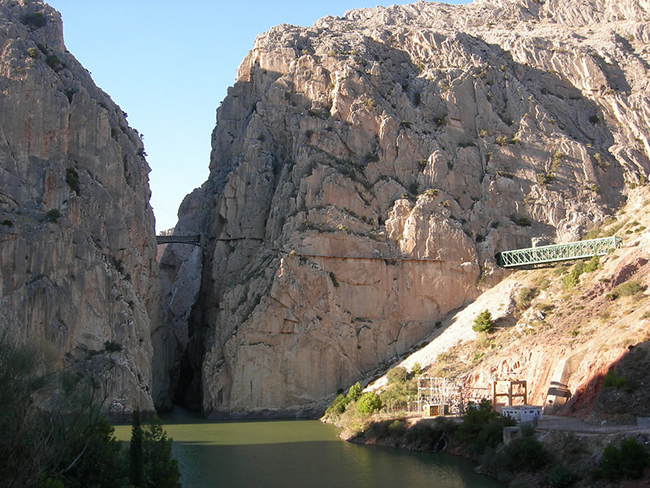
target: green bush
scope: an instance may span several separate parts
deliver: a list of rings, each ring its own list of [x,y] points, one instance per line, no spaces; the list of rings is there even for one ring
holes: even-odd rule
[[[616,374],[613,369],[610,369],[606,375],[603,382],[603,388],[613,387],[619,389],[626,389],[628,386],[628,380],[625,378]]]
[[[584,269],[585,274],[586,273],[591,273],[597,270],[600,266],[600,258],[597,254],[590,259],[590,260],[586,262]]]
[[[408,371],[403,367],[400,366],[390,369],[386,375],[389,384],[401,384],[406,382],[408,378]]]
[[[522,287],[519,292],[516,301],[516,307],[519,311],[523,311],[529,308],[532,302],[532,300],[538,296],[539,292],[536,288]]]
[[[564,288],[567,289],[573,288],[579,284],[581,275],[585,273],[591,273],[597,270],[600,265],[600,260],[598,256],[594,256],[588,261],[580,261],[573,266],[568,274],[564,276],[563,281]]]
[[[565,289],[569,289],[575,287],[580,283],[580,276],[584,273],[585,269],[585,265],[583,261],[580,261],[574,265],[569,273],[563,277],[563,284]]]
[[[512,222],[517,225],[521,227],[529,227],[531,226],[531,222],[529,218],[525,217],[521,217],[514,215],[510,217]]]
[[[494,323],[490,311],[486,309],[478,315],[475,319],[472,327],[475,332],[479,332],[490,333],[494,327]]]
[[[578,475],[568,468],[562,465],[558,465],[551,468],[546,474],[549,485],[553,488],[567,488],[574,484],[579,478]]]
[[[350,388],[348,392],[346,397],[349,403],[350,402],[355,401],[359,399],[361,395],[362,392],[362,388],[359,382],[358,382],[353,385]]]
[[[45,217],[46,221],[52,223],[57,223],[59,219],[60,217],[61,219],[61,213],[56,209],[52,209],[47,212],[46,211]]]
[[[429,451],[444,447],[444,442],[457,428],[454,422],[445,418],[441,417],[429,422],[419,422],[410,427],[406,432],[405,438],[408,443],[413,445],[416,449]]]
[[[642,293],[644,289],[643,285],[637,281],[627,281],[629,282],[622,283],[615,287],[613,291],[606,296],[613,300],[615,300],[621,297],[633,296]]]
[[[20,20],[24,24],[35,29],[41,28],[47,26],[47,19],[44,13],[40,11],[35,12],[23,15]]]
[[[402,419],[392,419],[390,420],[380,421],[371,423],[366,432],[366,436],[377,439],[394,438],[402,438],[406,430],[406,422]]]
[[[78,196],[81,190],[80,187],[80,183],[79,176],[75,168],[66,168],[66,176],[65,180],[73,192],[74,191]]]
[[[550,455],[539,440],[533,436],[523,436],[515,439],[507,445],[500,454],[500,464],[511,472],[523,471],[534,472],[538,471],[546,465],[550,460]]]
[[[361,414],[371,414],[381,409],[383,405],[380,397],[376,393],[372,392],[367,392],[369,393],[362,394],[357,403],[357,412]]]
[[[480,404],[469,403],[461,425],[458,430],[458,439],[466,443],[470,454],[476,456],[482,454],[488,448],[496,448],[503,439],[503,428],[507,426],[512,426],[517,423],[508,417],[504,417],[492,409],[491,401],[483,399]]]
[[[411,373],[415,376],[419,376],[423,371],[422,367],[419,362],[414,362],[414,364],[412,366]]]
[[[345,395],[339,394],[335,399],[330,407],[326,408],[325,414],[327,417],[331,417],[340,415],[345,412],[346,408],[349,403],[349,401]]]
[[[104,345],[107,352],[120,352],[123,350],[123,346],[120,344],[114,341],[105,341]]]
[[[55,71],[57,71],[61,70],[64,66],[64,65],[58,57],[53,53],[48,53],[45,58],[46,62],[50,68],[51,68]]]
[[[553,174],[552,173],[544,172],[539,172],[541,173],[537,173],[536,178],[537,183],[541,185],[545,185],[551,183],[555,178]]]
[[[609,444],[604,451],[600,466],[600,475],[612,481],[618,480],[624,477],[638,479],[642,477],[645,468],[650,465],[650,457],[644,446],[633,437],[622,440],[620,449],[613,444]]]

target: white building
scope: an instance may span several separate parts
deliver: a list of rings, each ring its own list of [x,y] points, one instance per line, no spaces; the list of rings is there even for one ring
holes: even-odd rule
[[[543,416],[542,407],[540,406],[520,405],[515,406],[506,406],[502,407],[502,415],[507,416],[518,422],[532,422],[536,420],[541,420]]]

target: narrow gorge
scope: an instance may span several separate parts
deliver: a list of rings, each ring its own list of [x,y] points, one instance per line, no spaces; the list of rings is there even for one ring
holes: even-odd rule
[[[358,380],[367,381],[429,336],[449,312],[467,304],[506,276],[493,259],[498,251],[545,242],[564,242],[578,239],[626,201],[627,188],[645,182],[649,171],[648,37],[648,2],[583,2],[567,1],[478,1],[461,7],[420,1],[412,5],[349,11],[343,18],[326,17],[307,29],[283,24],[258,37],[217,113],[208,181],[183,201],[176,235],[202,235],[201,250],[171,245],[161,260],[166,325],[176,333],[179,353],[172,381],[177,401],[219,418],[243,415],[298,415],[321,411],[327,398]]]

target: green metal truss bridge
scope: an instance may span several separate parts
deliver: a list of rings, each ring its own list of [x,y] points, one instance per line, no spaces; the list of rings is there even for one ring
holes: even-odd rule
[[[615,249],[622,247],[622,240],[619,236],[602,238],[571,242],[564,244],[559,244],[529,248],[506,251],[497,254],[497,263],[501,266],[506,268],[564,261],[605,255]]]

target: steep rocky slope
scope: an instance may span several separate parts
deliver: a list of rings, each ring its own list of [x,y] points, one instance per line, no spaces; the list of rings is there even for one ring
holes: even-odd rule
[[[94,85],[88,72],[64,49],[61,16],[49,6],[33,0],[1,0],[0,5],[0,269],[0,325],[21,340],[50,346],[58,357],[60,367],[71,368],[94,378],[103,386],[106,410],[116,418],[137,408],[147,412],[167,404],[167,374],[154,376],[154,369],[162,370],[163,357],[154,356],[154,343],[161,349],[160,296],[153,214],[149,204],[148,171],[139,134],[128,126],[125,113]]]
[[[577,238],[624,202],[626,185],[644,182],[650,170],[648,64],[650,56],[647,1],[610,2],[485,0],[462,6],[420,2],[407,6],[350,11],[342,18],[323,18],[310,28],[281,25],[260,36],[239,69],[237,80],[218,111],[208,182],[184,200],[176,233],[203,235],[201,250],[170,245],[162,260],[167,323],[177,331],[178,357],[174,379],[177,399],[217,416],[316,409],[325,397],[378,369],[430,334],[442,316],[476,298],[482,287],[494,285],[506,275],[494,263],[495,252],[541,241],[565,241]]]
[[[444,319],[439,330],[426,341],[426,345],[399,363],[410,371],[417,362],[428,376],[443,376],[456,379],[465,387],[474,388],[489,396],[492,380],[527,380],[530,404],[545,406],[546,414],[559,413],[583,417],[589,420],[636,423],[637,417],[650,417],[650,401],[646,375],[650,362],[647,352],[650,341],[650,235],[646,230],[649,225],[650,189],[646,186],[630,192],[629,204],[602,227],[601,233],[617,235],[624,239],[624,247],[600,259],[598,267],[582,273],[574,280],[576,263],[563,263],[534,269],[517,271],[464,308]],[[494,332],[487,335],[473,331],[474,319],[487,308],[497,324]],[[371,386],[381,388],[386,381],[381,378]],[[607,374],[613,377],[606,383]]]

